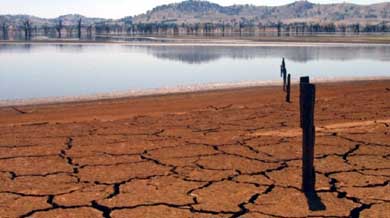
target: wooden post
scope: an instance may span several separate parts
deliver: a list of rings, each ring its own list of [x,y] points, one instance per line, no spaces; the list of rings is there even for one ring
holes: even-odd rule
[[[283,77],[283,90],[286,91],[287,79],[287,72],[286,68],[284,68]]]
[[[284,72],[286,69],[286,62],[284,61],[284,57],[282,60],[282,65],[280,67],[280,77],[283,77]]]
[[[291,74],[288,74],[287,79],[287,83],[286,92],[287,90],[286,98],[286,102],[289,103],[291,102]]]
[[[303,149],[302,150],[302,190],[306,193],[315,193],[315,180],[314,157],[315,131],[314,120],[315,96],[316,90],[315,85],[307,83],[301,83],[301,98],[302,114],[302,118],[301,122],[303,131],[302,142]]]
[[[285,61],[284,57],[282,60],[281,71],[281,77],[283,77],[284,72],[286,68]]]
[[[303,105],[302,105],[304,101],[302,98],[302,94],[303,90],[302,86],[303,84],[307,84],[310,83],[310,79],[307,75],[306,77],[301,77],[300,80],[300,94],[301,92],[300,97],[300,114],[301,128],[303,128],[303,119],[304,121],[303,114]]]
[[[281,65],[280,72],[281,79],[283,76],[283,74],[284,70],[283,65]]]
[[[310,77],[306,76],[305,77],[301,77],[300,80],[301,85],[303,83],[310,83]]]

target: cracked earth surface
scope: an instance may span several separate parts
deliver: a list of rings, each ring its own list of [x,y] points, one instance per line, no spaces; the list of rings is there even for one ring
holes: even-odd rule
[[[390,217],[390,81],[359,82],[318,84],[316,114],[317,135],[315,151],[316,183],[317,194],[325,208],[313,210],[301,189],[301,131],[299,127],[299,112],[297,87],[293,86],[293,104],[283,103],[284,97],[279,87],[265,87],[211,92],[63,104],[0,108],[0,217],[8,218],[19,217],[99,217],[110,218],[145,217],[249,217]]]

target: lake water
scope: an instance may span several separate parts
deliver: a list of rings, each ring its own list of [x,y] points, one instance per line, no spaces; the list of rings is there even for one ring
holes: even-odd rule
[[[103,93],[120,92],[131,90],[142,90],[162,88],[172,88],[180,86],[191,86],[201,84],[280,81],[280,66],[282,57],[286,58],[288,72],[292,74],[294,81],[299,81],[299,76],[308,75],[315,79],[335,79],[390,76],[390,45],[291,45],[279,46],[275,44],[270,44],[262,46],[232,46],[158,45],[138,45],[104,44],[83,45],[67,44],[1,44],[0,49],[0,100],[9,100],[68,96],[91,95]]]

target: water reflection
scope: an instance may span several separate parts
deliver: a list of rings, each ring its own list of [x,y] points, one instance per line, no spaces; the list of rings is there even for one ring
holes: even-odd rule
[[[177,61],[189,64],[200,64],[212,62],[223,58],[238,59],[273,58],[278,58],[285,57],[291,61],[301,63],[305,63],[310,61],[327,60],[331,60],[344,61],[361,59],[383,61],[390,61],[390,45],[365,45],[359,46],[355,45],[309,46],[219,46],[183,46],[171,45],[167,46],[153,45],[149,46],[119,45],[94,45],[72,44],[55,44],[51,45],[39,44],[0,44],[0,53],[11,52],[41,51],[53,48],[60,52],[70,52],[79,53],[92,50],[98,52],[100,51],[95,47],[110,47],[110,50],[121,52],[141,52],[163,60]]]
[[[278,58],[285,57],[291,61],[304,63],[310,61],[317,60],[340,60],[345,61],[347,60],[362,59],[388,61],[390,60],[390,46],[378,45],[379,46],[370,45],[366,46],[315,46],[287,47],[275,46],[253,47],[228,47],[214,46],[195,46],[191,47],[183,46],[147,46],[146,49],[148,53],[158,58],[163,59],[178,61],[190,64],[200,64],[214,61],[222,58],[243,59],[266,58]]]
[[[49,50],[53,48],[58,51],[61,52],[72,52],[77,53],[85,51],[88,47],[88,46],[80,44],[54,44],[50,45],[40,44],[0,44],[0,54],[3,53],[3,54],[17,52],[15,53],[36,52],[41,52],[45,50]]]
[[[20,99],[99,94],[118,91],[151,89],[167,87],[190,86],[197,84],[224,83],[237,83],[245,81],[280,81],[279,67],[281,62],[281,57],[286,57],[288,70],[293,75],[293,80],[297,81],[300,76],[307,75],[315,79],[331,79],[374,76],[375,77],[390,76],[390,46],[382,45],[369,45],[359,46],[353,45],[339,46],[265,46],[256,47],[228,46],[166,46],[150,45],[146,46],[134,45],[104,44],[0,44],[0,101],[6,99]]]

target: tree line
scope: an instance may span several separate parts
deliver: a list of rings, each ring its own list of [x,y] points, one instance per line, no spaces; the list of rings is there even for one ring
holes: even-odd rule
[[[358,23],[352,24],[318,23],[307,23],[303,22],[289,23],[284,23],[280,22],[263,24],[263,23],[244,22],[228,23],[212,23],[178,24],[174,22],[146,23],[134,23],[126,21],[116,22],[103,22],[90,25],[84,25],[82,19],[79,19],[75,25],[64,25],[62,20],[58,20],[56,24],[51,26],[45,25],[35,25],[29,20],[25,20],[22,25],[14,25],[3,22],[1,25],[2,38],[6,40],[10,38],[10,35],[24,36],[24,40],[31,40],[33,36],[49,36],[55,38],[86,38],[98,35],[113,34],[127,34],[131,35],[146,34],[155,35],[153,34],[164,35],[210,35],[227,36],[231,35],[240,36],[268,34],[275,36],[304,35],[307,34],[332,33],[351,33],[355,34],[366,33],[377,33],[390,32],[390,22],[382,22],[375,24],[362,24]]]

